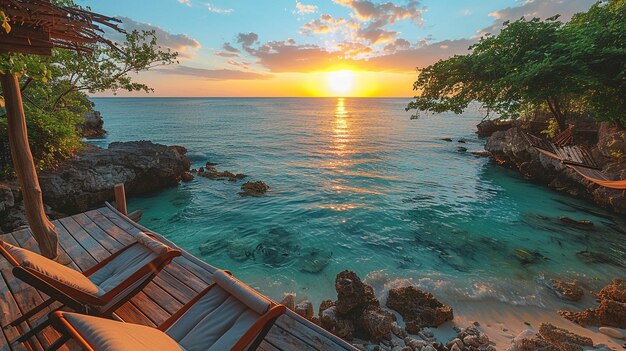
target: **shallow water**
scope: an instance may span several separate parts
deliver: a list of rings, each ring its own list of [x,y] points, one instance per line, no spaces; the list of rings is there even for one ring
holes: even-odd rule
[[[441,115],[412,120],[404,109],[407,99],[152,99],[93,99],[104,117],[109,138],[93,142],[105,146],[108,142],[145,139],[160,143],[185,145],[196,168],[208,161],[217,163],[217,169],[248,174],[250,180],[263,180],[272,188],[265,197],[243,198],[238,195],[242,182],[217,181],[200,178],[150,197],[130,199],[129,208],[145,210],[142,223],[215,266],[226,269],[277,300],[283,292],[292,291],[316,301],[334,297],[334,275],[344,269],[355,270],[382,294],[390,287],[411,282],[426,287],[448,302],[494,298],[508,303],[527,304],[556,308],[562,305],[541,283],[545,277],[577,278],[592,289],[626,273],[626,221],[606,211],[524,180],[516,173],[491,164],[488,160],[458,151],[458,146],[477,151],[485,144],[473,134],[480,117],[478,110],[459,115]],[[592,228],[566,226],[559,220],[560,216],[594,221]]]

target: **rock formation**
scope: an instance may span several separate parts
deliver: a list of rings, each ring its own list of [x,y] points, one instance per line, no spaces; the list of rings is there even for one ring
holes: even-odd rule
[[[182,147],[161,145],[146,141],[120,142],[111,143],[107,149],[88,147],[79,154],[61,165],[59,169],[42,172],[39,177],[45,203],[58,211],[69,214],[84,211],[95,206],[99,206],[114,198],[113,189],[115,184],[124,183],[126,187],[126,194],[130,196],[151,193],[169,187],[177,185],[183,176],[189,169],[190,164],[185,155],[186,149]]]
[[[437,327],[445,322],[453,319],[453,312],[452,308],[443,304],[430,293],[422,291],[414,286],[408,286],[391,289],[386,304],[386,306],[400,313],[404,319],[407,332],[413,334],[417,334],[423,327]]]
[[[336,302],[324,301],[320,306],[319,318],[321,326],[341,337],[350,340],[355,336],[376,342],[390,337],[392,331],[395,318],[390,312],[382,309],[372,287],[362,282],[355,272],[345,270],[339,273],[336,278],[335,283],[337,298]]]
[[[566,330],[548,323],[544,323],[540,326],[538,334],[530,330],[525,331],[513,339],[511,346],[507,351],[581,351],[585,348],[593,347],[593,342],[590,338],[577,335]]]
[[[604,287],[597,295],[600,302],[597,309],[587,309],[581,312],[574,312],[562,310],[558,312],[561,316],[581,325],[585,326],[589,325],[594,326],[605,326],[621,328],[626,328],[626,280],[614,279],[611,284]]]
[[[241,191],[238,195],[245,196],[251,196],[256,197],[261,196],[266,193],[269,189],[268,185],[261,181],[251,182],[252,181],[244,183],[241,187]]]
[[[104,137],[108,133],[104,128],[104,122],[99,111],[91,110],[93,111],[88,112],[83,115],[84,121],[83,123],[77,126],[78,130],[80,131],[82,136],[89,139],[100,138]]]
[[[532,147],[524,137],[521,123],[513,123],[513,127],[505,130],[500,130],[493,133],[486,142],[485,150],[489,151],[496,162],[502,165],[519,171],[528,178],[547,185],[552,188],[574,196],[592,201],[600,206],[619,213],[626,213],[626,191],[607,188],[595,184],[587,180],[571,169],[562,165],[560,162],[540,153]],[[602,166],[603,172],[611,179],[626,179],[626,131],[620,130],[605,123],[601,123],[598,134],[598,143],[591,146],[591,152],[596,161]]]

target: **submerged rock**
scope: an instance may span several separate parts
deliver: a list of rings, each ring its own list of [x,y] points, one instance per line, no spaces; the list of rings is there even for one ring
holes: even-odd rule
[[[202,176],[209,179],[216,180],[223,180],[234,181],[243,179],[247,177],[246,175],[238,173],[236,174],[229,171],[220,171],[211,163],[207,162],[206,167],[201,167],[198,171],[198,175]]]
[[[297,265],[301,272],[312,273],[319,273],[329,264],[332,257],[332,252],[327,252],[317,249],[310,249],[305,251],[297,257]]]
[[[531,251],[527,249],[523,248],[518,248],[514,250],[513,255],[522,265],[525,265],[537,263],[542,260],[547,260],[547,258],[540,253],[536,251]]]
[[[245,196],[251,196],[256,197],[264,195],[269,189],[268,185],[261,181],[257,181],[255,182],[250,182],[244,183],[241,187],[241,191],[238,195]]]
[[[424,327],[437,327],[445,322],[453,319],[453,311],[451,307],[445,305],[435,298],[432,294],[420,290],[414,286],[409,286],[391,289],[387,298],[386,306],[400,313],[405,320],[407,333],[416,334]]]
[[[573,301],[577,301],[581,300],[584,295],[583,289],[574,281],[567,281],[555,279],[550,279],[549,286],[556,295],[566,300]]]
[[[558,218],[560,219],[559,220],[569,225],[585,227],[589,227],[594,225],[595,224],[591,221],[587,220],[575,220],[566,216],[562,216]]]
[[[626,328],[626,280],[614,279],[612,283],[603,288],[597,295],[600,301],[598,308],[594,309],[587,309],[581,312],[574,312],[563,310],[558,312],[561,316],[581,325],[585,326],[589,325],[596,326],[607,326],[619,328]]]
[[[576,253],[577,258],[583,262],[589,264],[607,264],[619,267],[626,268],[626,263],[605,253],[589,251],[588,250],[584,250]]]

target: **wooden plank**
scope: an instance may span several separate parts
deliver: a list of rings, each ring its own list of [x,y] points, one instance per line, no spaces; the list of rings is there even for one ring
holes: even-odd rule
[[[309,345],[301,340],[297,338],[292,336],[289,332],[282,328],[278,326],[274,326],[269,332],[265,338],[265,340],[281,350],[290,350],[313,351],[317,351],[319,350]]]
[[[158,326],[139,309],[135,305],[130,302],[127,302],[118,309],[115,313],[117,315],[126,322],[134,323],[154,327]]]
[[[16,285],[17,291],[10,287],[18,305],[23,306],[22,313],[39,304],[49,297],[17,279],[14,279],[13,282],[19,282],[19,285]],[[23,247],[34,252],[39,253],[37,244],[29,229],[18,231],[12,233],[14,241],[9,243]],[[44,349],[57,340],[61,336],[58,332],[52,328],[48,327],[39,333],[36,338]],[[32,318],[29,324],[32,326],[40,323],[42,318],[47,318],[47,314],[51,308],[46,308],[37,315],[39,319]],[[64,251],[60,246],[59,251],[61,255]],[[67,350],[67,346],[63,346],[60,350]],[[30,339],[34,340],[35,338]]]
[[[276,324],[280,327],[288,331],[292,335],[319,350],[347,350],[332,340],[321,334],[315,332],[311,329],[288,315],[285,315],[278,319]]]
[[[22,313],[9,287],[7,280],[11,279],[15,279],[8,271],[9,264],[1,265],[0,276],[0,322],[1,326],[7,325],[14,320],[22,315]],[[0,350],[9,350],[22,351],[41,350],[42,348],[37,339],[33,339],[33,342],[24,343],[9,345],[10,341],[18,337],[31,328],[25,321],[16,327],[12,327],[7,329],[2,328],[2,333],[0,333]]]

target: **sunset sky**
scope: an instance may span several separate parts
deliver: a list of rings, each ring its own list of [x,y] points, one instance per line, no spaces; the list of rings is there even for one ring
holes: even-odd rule
[[[153,96],[396,96],[400,97],[413,96],[412,83],[416,78],[415,68],[425,66],[452,55],[462,53],[484,33],[497,33],[502,22],[524,16],[545,18],[557,14],[566,21],[574,13],[584,11],[591,6],[593,0],[473,0],[426,0],[422,1],[408,0],[378,1],[374,0],[328,0],[318,1],[264,0],[213,0],[209,3],[203,0],[78,0],[78,4],[91,7],[94,11],[121,18],[125,29],[155,29],[161,45],[180,52],[180,64],[141,74],[138,79],[154,88]]]

